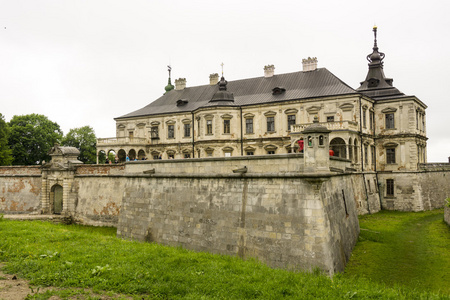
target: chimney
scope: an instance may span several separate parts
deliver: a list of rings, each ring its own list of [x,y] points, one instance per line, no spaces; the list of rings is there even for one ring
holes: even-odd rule
[[[219,77],[218,73],[213,73],[212,75],[211,73],[209,77],[210,81],[210,85],[216,85],[219,81]]]
[[[184,78],[180,78],[175,80],[175,90],[184,90],[182,89],[186,88],[186,79]]]
[[[303,68],[303,72],[313,71],[317,69],[317,63],[318,61],[316,57],[311,58],[311,57],[306,58],[308,59],[302,59]]]
[[[264,67],[264,77],[266,78],[273,77],[274,75],[274,69],[275,69],[274,65],[268,65]]]

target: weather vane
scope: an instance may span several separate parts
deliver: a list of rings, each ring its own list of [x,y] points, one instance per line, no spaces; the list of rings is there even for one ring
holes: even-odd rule
[[[170,65],[166,66],[168,67],[169,77],[170,79],[171,75],[171,66]]]

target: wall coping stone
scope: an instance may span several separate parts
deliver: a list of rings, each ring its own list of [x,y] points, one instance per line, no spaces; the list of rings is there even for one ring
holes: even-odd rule
[[[259,173],[253,174],[249,173],[243,174],[236,174],[232,173],[228,174],[207,173],[199,174],[193,174],[181,173],[177,174],[171,173],[152,174],[136,173],[114,174],[79,174],[75,175],[76,178],[89,177],[105,177],[142,178],[207,178],[328,178],[339,175],[344,175],[328,172],[326,173],[284,173],[280,174],[276,173],[265,173],[263,174]]]

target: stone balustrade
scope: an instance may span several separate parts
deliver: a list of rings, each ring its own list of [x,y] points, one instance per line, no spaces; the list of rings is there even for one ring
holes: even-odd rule
[[[353,121],[338,121],[334,122],[321,122],[317,123],[325,127],[329,130],[338,130],[342,129],[353,130],[358,130],[358,123]],[[298,124],[292,125],[292,131],[290,132],[300,132],[304,131],[307,127],[311,125],[313,123],[306,123],[302,124]]]

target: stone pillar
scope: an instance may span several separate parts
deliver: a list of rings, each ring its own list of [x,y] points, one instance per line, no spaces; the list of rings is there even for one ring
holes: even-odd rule
[[[41,213],[44,214],[49,214],[50,212],[50,207],[48,183],[47,174],[44,173],[42,177],[41,197]]]

